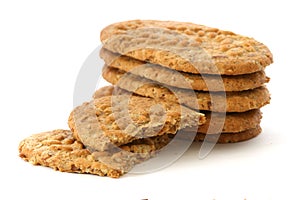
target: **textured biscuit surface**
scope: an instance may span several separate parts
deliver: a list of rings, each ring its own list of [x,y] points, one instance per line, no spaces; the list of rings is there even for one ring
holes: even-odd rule
[[[192,108],[196,109],[219,112],[243,112],[254,109],[257,109],[269,103],[270,99],[270,95],[266,87],[263,86],[255,89],[251,90],[236,92],[226,92],[226,96],[222,93],[214,93],[194,91],[168,87],[169,89],[166,88],[166,86],[152,81],[148,79],[142,78],[120,70],[106,66],[103,69],[102,75],[107,81],[121,88],[137,94],[143,96],[150,97],[156,99],[163,99],[167,101],[174,102],[180,101],[180,103]],[[193,102],[197,101],[197,105]],[[173,92],[169,91],[170,88]],[[176,94],[178,97],[177,99]]]
[[[217,143],[233,143],[245,141],[253,138],[259,135],[261,132],[262,131],[260,126],[259,125],[254,128],[240,132],[236,133],[221,133],[220,135],[208,134],[210,135],[198,133],[195,138],[195,141],[203,141],[204,139],[209,142],[214,142],[217,140]],[[217,138],[217,136],[218,137],[218,141]],[[206,136],[206,140],[205,138]]]
[[[215,113],[212,120],[212,113],[208,111],[209,112],[204,112],[206,120],[206,122],[202,125],[198,127],[198,133],[213,134],[217,133],[216,132],[213,127],[218,127],[218,124],[225,123],[221,126],[223,127],[221,131],[223,133],[232,133],[241,132],[250,129],[254,128],[258,125],[259,125],[262,117],[262,113],[259,109],[255,109],[249,111],[237,113],[227,113],[224,115],[221,113]],[[126,93],[127,91],[121,89],[111,85],[112,86],[108,86],[100,88],[94,93],[94,98],[99,98],[103,96],[98,94],[104,94],[109,96],[114,94],[113,93],[114,89],[119,90],[117,91]],[[190,130],[195,130],[188,128],[183,129],[188,132]],[[105,92],[109,90],[111,92]]]
[[[133,20],[113,24],[103,29],[101,33],[100,38],[103,43],[105,48],[111,51],[132,57],[137,59],[164,66],[180,71],[195,73],[220,74],[234,75],[241,74],[245,74],[263,70],[265,67],[273,62],[273,58],[271,52],[266,46],[252,38],[239,35],[231,32],[196,24],[180,22],[168,21],[140,20]]]
[[[107,176],[116,178],[120,176],[125,173],[122,171],[113,169],[95,160],[89,151],[85,148],[81,142],[76,141],[74,137],[72,136],[72,132],[67,130],[56,130],[33,135],[25,139],[20,143],[19,147],[20,157],[25,160],[35,165],[40,165],[50,167],[56,170],[65,172],[86,173],[94,174],[102,176]]]
[[[157,101],[153,99],[139,96],[131,96],[120,95],[116,96],[104,96],[82,105],[74,109],[70,115],[68,123],[70,128],[74,134],[75,138],[82,142],[88,148],[94,151],[102,151],[112,149],[116,146],[120,146],[131,142],[137,139],[141,139],[146,137],[150,137],[167,134],[175,134],[178,129],[182,129],[186,127],[197,127],[205,122],[205,118],[203,114],[189,109],[183,106],[169,102],[163,101]]]
[[[221,91],[225,89],[225,91],[239,91],[257,88],[268,82],[269,78],[266,76],[264,71],[259,71],[251,74],[231,76],[222,75],[224,76],[202,74],[202,76],[195,74],[180,72],[164,67],[145,62],[132,58],[114,53],[102,48],[100,52],[100,56],[105,61],[106,65],[134,74],[138,76],[142,77],[158,82],[175,87],[182,88],[198,90],[207,91]]]
[[[170,142],[171,138],[167,135],[142,139],[129,144],[120,146],[119,151],[111,153],[107,152],[91,152],[80,142],[75,139],[72,132],[68,130],[56,130],[52,131],[36,134],[29,137],[20,142],[19,148],[20,156],[23,159],[35,165],[40,165],[49,167],[63,172],[86,173],[117,178],[127,172],[134,167],[134,165],[142,162],[154,156],[158,150],[165,146]]]

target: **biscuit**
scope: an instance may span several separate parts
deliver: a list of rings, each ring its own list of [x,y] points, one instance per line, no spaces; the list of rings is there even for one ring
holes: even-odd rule
[[[233,143],[245,141],[253,138],[257,136],[261,133],[262,130],[260,126],[258,124],[257,127],[251,129],[236,133],[221,133],[220,135],[212,134],[207,135],[207,134],[198,133],[195,138],[194,141],[203,141],[204,139],[204,137],[207,142],[215,142],[218,136],[217,144],[218,143]]]
[[[247,112],[235,113],[226,113],[226,116],[222,130],[223,133],[232,133],[241,132],[250,129],[255,128],[258,124],[259,126],[262,116],[262,112],[258,109],[254,109],[256,110],[245,111]],[[198,133],[213,134],[217,133],[212,129],[209,129],[210,126],[217,127],[219,123],[223,123],[223,115],[221,114],[216,113],[212,122],[211,120],[211,112],[207,111],[209,112],[202,112],[205,114],[206,122],[202,125],[198,127]],[[113,95],[113,89],[114,91],[115,87],[118,92],[122,92],[126,93],[127,91],[121,89],[111,85],[112,86],[108,86],[100,88],[94,93],[93,97],[96,98],[100,98],[101,96],[97,94],[102,94],[104,93],[108,96]],[[193,131],[195,129],[185,128],[184,127],[184,131],[189,131],[189,130]],[[107,92],[109,89],[110,93]]]
[[[36,134],[29,137],[20,142],[19,149],[19,156],[23,159],[35,165],[40,165],[52,168],[63,172],[86,173],[117,178],[127,172],[137,164],[142,162],[154,156],[156,151],[167,145],[172,138],[167,135],[137,140],[129,144],[120,146],[121,151],[112,153],[106,152],[91,152],[80,142],[75,139],[71,131],[67,130],[56,130],[52,131]],[[130,154],[126,155],[127,151],[135,154],[133,155]],[[103,161],[105,162],[99,162],[99,160]],[[116,166],[120,169],[114,168]]]
[[[182,129],[186,127],[197,127],[205,122],[205,118],[203,114],[200,113],[174,103],[161,100],[158,101],[154,99],[138,96],[131,96],[120,95],[116,96],[105,96],[83,104],[74,109],[71,113],[68,122],[70,128],[73,133],[75,138],[80,141],[89,149],[93,151],[103,151],[113,149],[117,146],[120,146],[141,138],[157,136],[167,134],[175,134],[178,129]]]
[[[67,130],[56,130],[33,135],[27,138],[20,142],[19,147],[19,156],[26,161],[30,162],[31,164],[38,165],[46,166],[63,172],[86,173],[117,178],[125,173],[124,171],[116,170],[109,167],[95,160],[89,151],[85,148],[81,142],[74,140],[76,139],[72,136],[72,132]]]
[[[251,38],[239,35],[232,32],[190,23],[169,21],[141,20],[133,20],[113,24],[108,26],[101,31],[100,38],[105,48],[113,52],[128,56],[140,60],[164,66],[180,71],[199,74],[222,74],[231,75],[246,74],[264,70],[266,66],[273,62],[273,57],[269,49],[263,44]]]
[[[266,75],[264,71],[259,71],[251,74],[231,76],[222,75],[222,81],[218,81],[221,76],[202,74],[202,76],[195,74],[180,72],[164,67],[141,61],[125,56],[114,53],[102,48],[100,52],[100,55],[107,65],[136,75],[145,78],[168,85],[175,87],[182,88],[198,90],[207,91],[219,91],[225,89],[225,91],[239,91],[253,89],[261,86],[269,81],[269,79]],[[183,84],[184,81],[187,84]]]
[[[102,72],[103,78],[109,82],[119,87],[128,91],[133,92],[139,95],[149,97],[156,99],[163,99],[167,101],[174,102],[178,102],[177,95],[180,97],[180,102],[190,108],[195,109],[218,112],[243,112],[254,109],[257,109],[269,103],[270,99],[270,94],[266,87],[263,86],[255,89],[237,92],[226,92],[226,103],[225,101],[225,97],[223,93],[213,92],[204,92],[180,89],[171,87],[167,88],[156,82],[133,75],[117,69],[105,66]],[[175,94],[169,90],[170,89],[176,93],[176,96]],[[197,104],[195,107],[195,100],[197,100]],[[212,101],[213,99],[215,102],[214,104]]]

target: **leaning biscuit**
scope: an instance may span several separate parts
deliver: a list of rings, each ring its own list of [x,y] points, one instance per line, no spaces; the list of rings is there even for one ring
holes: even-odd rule
[[[103,78],[109,82],[119,87],[128,91],[133,92],[139,95],[149,97],[156,99],[163,99],[167,101],[174,102],[178,102],[178,100],[183,104],[191,108],[196,109],[209,111],[222,112],[244,112],[249,110],[261,108],[263,106],[269,103],[270,99],[270,95],[268,90],[264,86],[251,90],[236,92],[226,92],[226,99],[223,93],[216,93],[203,92],[188,90],[181,89],[170,87],[166,88],[166,86],[156,82],[127,73],[123,71],[113,68],[105,66],[102,72]],[[177,95],[180,96],[180,100],[175,96]],[[176,93],[176,95],[169,90],[170,89]],[[213,103],[212,100],[213,100],[218,103]],[[195,99],[198,102],[195,105]]]
[[[212,129],[210,129],[210,126],[214,127],[218,127],[218,124],[223,123],[223,119],[225,121],[224,122],[222,130],[223,133],[230,133],[241,132],[250,129],[255,128],[258,124],[259,126],[262,116],[262,112],[258,109],[248,111],[244,112],[228,113],[225,114],[225,120],[223,115],[220,113],[215,113],[213,120],[213,122],[211,118],[211,112],[207,111],[208,112],[204,112],[206,118],[206,122],[203,125],[199,126],[197,132],[200,133],[211,134],[215,134],[216,132]],[[95,92],[93,96],[95,98],[99,98],[103,96],[103,94],[109,96],[113,95],[114,90],[118,91],[120,93],[124,93],[128,92],[117,87],[110,85],[111,86],[107,86],[100,88],[96,91]],[[192,128],[192,129],[188,127],[184,129],[185,131],[194,130],[194,128]],[[109,92],[106,91],[111,91]]]
[[[191,89],[205,91],[221,91],[225,89],[225,91],[239,91],[253,89],[261,86],[269,81],[269,79],[266,75],[264,71],[259,71],[254,73],[241,75],[232,76],[228,76],[224,75],[222,76],[203,74],[202,75],[180,72],[164,67],[157,65],[138,60],[122,55],[116,54],[107,50],[102,48],[100,52],[100,55],[107,65],[136,75],[142,77],[164,84],[180,88]],[[220,81],[217,79],[223,79]]]
[[[168,134],[175,134],[177,130],[189,127],[197,127],[205,122],[205,118],[203,114],[200,113],[174,103],[161,100],[158,101],[154,99],[138,96],[128,96],[123,94],[116,96],[105,96],[83,104],[75,108],[70,115],[68,124],[76,139],[82,142],[85,146],[93,151],[103,151],[113,149],[117,146],[127,144],[135,140],[150,137]]]
[[[113,52],[128,56],[140,60],[164,66],[180,71],[199,74],[222,74],[231,75],[246,74],[264,70],[265,67],[273,62],[273,58],[269,49],[263,44],[251,38],[239,35],[231,32],[196,24],[170,21],[140,20],[133,20],[112,24],[102,30],[100,38],[105,48]]]

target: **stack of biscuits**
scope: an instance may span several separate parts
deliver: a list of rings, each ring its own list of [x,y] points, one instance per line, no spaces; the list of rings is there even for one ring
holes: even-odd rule
[[[195,24],[165,21],[136,20],[118,23],[106,27],[101,34],[101,39],[103,46],[99,56],[106,62],[103,72],[103,77],[109,82],[123,89],[142,96],[174,102],[178,102],[185,106],[205,113],[207,121],[203,126],[199,126],[195,140],[200,140],[217,141],[221,143],[237,142],[247,140],[257,136],[261,131],[260,122],[262,115],[259,109],[270,102],[270,95],[265,85],[269,80],[264,71],[265,67],[272,63],[272,54],[266,46],[253,39],[230,32]]]
[[[33,135],[21,141],[19,147],[20,157],[33,164],[47,166],[59,171],[81,173],[87,173],[117,178],[129,171],[138,164],[148,160],[162,151],[173,150],[167,146],[174,146],[173,151],[184,145],[190,145],[187,141],[206,141],[224,143],[243,141],[254,137],[261,132],[260,124],[261,116],[260,108],[270,102],[270,95],[265,85],[269,80],[264,71],[265,67],[272,63],[272,55],[267,47],[253,39],[235,34],[230,32],[195,24],[165,21],[146,21],[137,20],[112,24],[101,31],[101,39],[103,46],[100,52],[100,56],[105,62],[102,75],[112,85],[101,88],[94,93],[92,100],[73,109],[68,120],[69,130],[60,129]]]

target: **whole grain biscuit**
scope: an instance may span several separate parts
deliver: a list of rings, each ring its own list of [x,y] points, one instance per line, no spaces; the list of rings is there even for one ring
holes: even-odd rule
[[[256,127],[251,129],[236,133],[221,133],[220,135],[212,134],[207,135],[207,134],[198,133],[195,138],[195,141],[203,141],[204,139],[204,137],[207,142],[214,142],[217,140],[217,143],[233,143],[245,141],[253,138],[257,136],[261,133],[262,130],[260,126],[259,125]],[[218,140],[216,139],[218,138]]]
[[[101,163],[96,161],[88,150],[84,147],[82,143],[78,141],[72,136],[72,132],[68,130],[55,130],[52,131],[36,134],[29,137],[20,142],[19,147],[19,156],[26,161],[30,162],[31,164],[38,165],[46,166],[63,172],[86,173],[117,178],[125,173],[124,171],[116,170],[109,167]]]
[[[32,164],[46,166],[63,172],[86,173],[117,178],[127,172],[134,167],[134,165],[149,159],[155,155],[156,151],[167,145],[172,138],[167,135],[137,140],[129,144],[120,146],[121,151],[112,153],[106,152],[91,152],[80,142],[75,139],[71,131],[67,130],[56,130],[52,131],[35,134],[21,141],[19,145],[19,156],[26,161],[30,162]],[[125,152],[136,153],[130,157]],[[118,169],[111,166],[116,166],[117,165]]]
[[[197,132],[200,133],[210,134],[214,134],[216,133],[213,127],[218,127],[218,124],[225,122],[221,131],[224,133],[232,133],[241,132],[250,129],[255,128],[258,124],[259,126],[262,116],[262,112],[258,109],[248,111],[244,112],[237,113],[239,112],[233,113],[226,113],[226,117],[224,121],[224,116],[221,114],[215,113],[213,120],[212,122],[211,117],[211,112],[207,111],[208,112],[203,112],[205,115],[206,121],[203,125],[199,126]],[[113,93],[114,89],[118,90],[119,93],[123,93],[122,92],[126,93],[127,91],[121,89],[111,85],[112,86],[108,86],[100,88],[95,92],[93,96],[95,98],[99,98],[103,96],[97,94],[104,94],[108,96],[113,95]],[[194,128],[190,129],[191,128],[185,128],[184,131],[190,131],[188,130],[194,131]],[[110,91],[109,93],[106,91]]]
[[[218,112],[243,112],[254,109],[257,109],[269,103],[270,99],[270,94],[266,87],[263,86],[252,90],[241,91],[237,92],[226,92],[226,99],[224,93],[212,92],[203,92],[190,90],[180,89],[172,87],[166,87],[166,86],[154,81],[136,76],[117,69],[105,66],[102,72],[103,78],[109,82],[119,87],[128,91],[133,92],[139,95],[149,97],[156,99],[163,99],[167,101],[174,102],[180,101],[180,103],[189,107],[195,109]],[[195,100],[197,101],[197,105],[195,107]],[[177,94],[180,98],[180,99],[176,97]]]
[[[197,127],[205,122],[205,118],[203,114],[200,113],[174,103],[161,100],[158,101],[154,99],[138,96],[128,96],[123,94],[116,96],[105,96],[83,104],[74,109],[70,115],[68,124],[76,139],[82,142],[85,146],[93,151],[105,151],[131,142],[135,140],[150,137],[167,134],[175,134],[180,129],[187,127],[195,127],[196,132]]]
[[[273,62],[273,57],[269,49],[263,44],[249,37],[239,35],[229,31],[225,31],[201,25],[183,22],[146,20],[133,20],[113,24],[108,26],[101,31],[100,38],[105,48],[113,52],[167,67],[180,71],[199,74],[224,74],[229,75],[246,74],[264,70],[265,67]]]
[[[134,74],[138,76],[142,77],[158,82],[175,87],[181,88],[198,90],[207,91],[221,91],[225,89],[225,91],[239,91],[253,89],[261,86],[269,81],[269,79],[266,75],[264,71],[260,71],[250,74],[230,76],[226,75],[221,76],[204,74],[201,75],[182,72],[178,72],[174,70],[168,68],[153,64],[149,63],[125,56],[111,52],[103,48],[102,48],[100,52],[101,58],[105,61],[106,65]],[[221,82],[217,79],[222,79]],[[185,82],[187,84],[182,84]]]

